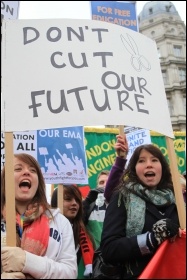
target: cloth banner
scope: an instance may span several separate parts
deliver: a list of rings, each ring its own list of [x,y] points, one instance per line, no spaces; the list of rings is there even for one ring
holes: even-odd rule
[[[138,279],[186,279],[186,232],[183,231],[182,234],[181,238],[177,237],[175,241],[175,242],[172,243],[167,240],[161,244],[159,248],[155,254]]]
[[[116,156],[115,149],[114,151],[114,146],[116,139],[116,133],[112,133],[112,129],[101,129],[99,134],[97,130],[90,132],[85,132],[85,140],[87,164],[88,177],[89,181],[89,186],[93,189],[97,188],[96,187],[96,183],[98,174],[103,170],[110,170],[115,160]]]
[[[89,187],[93,190],[96,186],[97,177],[100,171],[104,169],[110,170],[116,158],[116,154],[114,149],[114,145],[116,141],[116,136],[119,132],[119,129],[109,128],[97,129],[99,128],[85,128],[84,133],[85,131],[85,141],[87,162]],[[174,132],[175,137],[174,142],[174,146],[177,158],[178,168],[181,174],[186,170],[186,164],[185,141],[185,132]],[[157,133],[151,132],[150,134],[151,138],[151,142],[160,149],[165,157],[169,161],[167,148],[165,136]]]
[[[182,174],[186,169],[186,163],[185,140],[186,136],[185,135],[183,136],[176,132],[175,134],[174,145],[175,151],[177,158],[178,169]],[[151,139],[152,143],[156,145],[162,152],[168,161],[169,161],[168,153],[167,149],[166,140],[165,136],[161,135],[155,135],[157,136],[151,135]],[[178,134],[180,135],[177,135]]]

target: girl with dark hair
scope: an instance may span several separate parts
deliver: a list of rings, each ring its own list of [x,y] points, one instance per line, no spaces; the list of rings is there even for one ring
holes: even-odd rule
[[[81,279],[90,278],[92,273],[92,263],[93,255],[94,251],[92,243],[92,239],[85,227],[83,220],[83,212],[82,197],[81,193],[79,189],[76,185],[63,185],[63,214],[70,222],[72,226],[73,230],[75,245],[76,250],[77,254],[78,274],[78,278],[76,279]],[[58,189],[56,188],[53,192],[51,199],[51,207],[57,207],[57,203]]]
[[[118,156],[114,165],[111,170],[105,189],[105,197],[110,202],[106,212],[101,241],[101,249],[104,260],[111,265],[124,264],[123,269],[123,279],[137,278],[141,273],[148,263],[161,243],[167,239],[173,242],[179,231],[179,223],[173,188],[172,180],[169,166],[164,156],[159,148],[151,144],[146,145],[142,145],[136,148],[132,156],[126,169],[124,169],[125,161],[122,156],[119,162],[119,151],[124,149],[124,138],[121,136],[117,136],[117,142],[116,149]]]
[[[48,204],[45,192],[45,182],[39,165],[35,158],[28,154],[23,153],[14,155],[14,167],[15,199],[16,211],[15,221],[17,240],[16,247],[11,247],[5,246],[1,248],[2,271],[1,279],[24,279],[28,278],[41,279],[76,279],[77,271],[76,255],[72,228],[68,220],[60,213],[59,209],[50,209],[50,205]],[[5,188],[5,168],[3,168],[1,176],[1,233],[6,234],[6,214],[8,210],[8,205],[6,205]]]

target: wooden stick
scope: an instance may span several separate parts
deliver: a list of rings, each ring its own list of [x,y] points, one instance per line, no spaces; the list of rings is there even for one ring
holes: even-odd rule
[[[167,137],[166,136],[166,141],[168,153],[170,164],[170,166],[172,177],[174,187],[174,191],[175,195],[176,203],[179,219],[181,229],[185,229],[186,227],[186,214],[184,201],[182,193],[181,183],[180,182],[180,178],[178,170],[177,159],[174,147],[173,141],[171,138]]]
[[[119,125],[119,134],[123,136],[124,134],[124,126],[123,125]]]
[[[119,135],[124,136],[125,135],[124,130],[124,126],[123,125],[119,125]],[[121,157],[126,156],[126,152],[124,151],[120,151],[120,156],[123,156]]]
[[[63,213],[63,185],[62,184],[58,184],[58,197],[57,202],[58,208],[60,208],[62,215]]]
[[[51,198],[54,190],[54,184],[51,184],[51,194],[50,196]]]
[[[14,173],[13,160],[14,156],[13,147],[13,132],[5,132],[5,187],[6,207],[6,245],[9,246],[16,246],[16,238],[15,211],[15,192]]]

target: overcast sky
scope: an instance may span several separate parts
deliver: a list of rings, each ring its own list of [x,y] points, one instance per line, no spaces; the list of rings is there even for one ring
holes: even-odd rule
[[[58,18],[64,18],[91,19],[90,1],[20,1],[19,19],[37,19]],[[175,6],[182,20],[186,23],[186,1],[171,1]],[[146,3],[151,1],[137,1],[137,16],[141,12],[143,7]]]

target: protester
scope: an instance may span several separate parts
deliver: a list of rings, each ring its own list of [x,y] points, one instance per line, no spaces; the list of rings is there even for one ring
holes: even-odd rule
[[[22,279],[26,278],[45,279],[76,279],[77,275],[77,270],[76,255],[72,227],[68,220],[61,214],[59,209],[50,209],[45,192],[45,183],[38,162],[30,155],[24,153],[14,155],[14,179],[15,187],[16,223],[17,247],[12,247],[6,246],[1,248],[2,271],[1,279]],[[6,205],[5,188],[5,168],[3,168],[1,176],[1,215],[3,219],[1,222],[1,233],[6,232],[6,215],[9,206]]]
[[[123,173],[127,160],[126,158],[128,153],[129,148],[128,147],[128,143],[126,137],[126,135],[116,135],[116,138],[117,140],[114,146],[117,156],[113,165],[110,171],[108,179],[105,186],[104,195],[107,201],[110,202],[110,199],[113,193],[115,186],[118,184],[121,177]]]
[[[97,179],[97,188],[102,188],[104,189],[106,185],[107,179],[108,181],[108,177],[109,171],[107,170],[103,170],[98,174]]]
[[[141,273],[148,263],[161,243],[167,239],[174,240],[179,230],[179,223],[172,182],[169,166],[164,156],[159,148],[151,144],[146,145],[142,145],[136,148],[131,158],[127,167],[121,176],[117,177],[113,166],[110,173],[110,177],[107,182],[105,190],[105,194],[110,200],[106,213],[103,228],[102,236],[100,245],[104,261],[113,265],[124,264],[124,272],[123,279],[137,278]],[[111,187],[108,194],[107,191],[109,180],[113,180],[113,188],[120,182],[115,192]],[[114,192],[111,198],[111,191]]]
[[[72,226],[73,230],[75,245],[76,250],[77,254],[78,274],[78,279],[83,279],[90,278],[92,273],[92,263],[93,255],[94,251],[92,242],[90,237],[85,227],[83,220],[83,212],[82,197],[81,193],[79,189],[76,185],[63,185],[63,213],[65,217],[69,220]],[[53,192],[51,199],[51,207],[57,207],[58,187]]]
[[[97,178],[97,185],[96,189],[91,189],[84,201],[83,200],[84,218],[84,222],[88,231],[92,237],[92,238],[94,242],[94,247],[95,249],[99,246],[100,242],[103,223],[105,215],[105,212],[108,204],[104,196],[104,190],[107,180],[108,180],[109,172],[108,170],[104,170],[99,173],[99,174]]]

